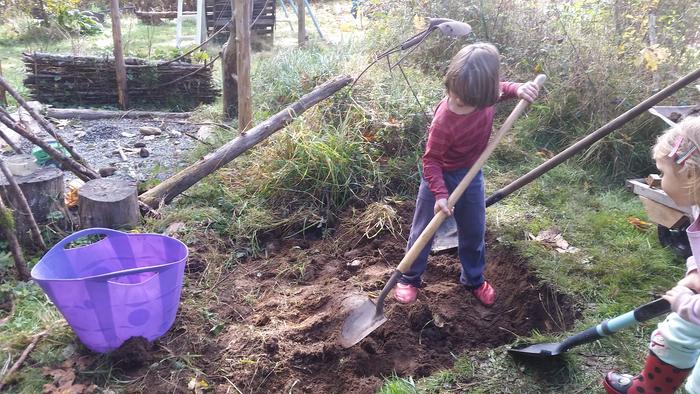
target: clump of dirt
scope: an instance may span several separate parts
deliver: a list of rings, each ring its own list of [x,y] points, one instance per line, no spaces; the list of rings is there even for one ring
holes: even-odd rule
[[[353,249],[342,247],[342,241],[285,242],[269,258],[250,261],[239,266],[217,291],[222,302],[216,309],[217,315],[226,320],[226,328],[215,340],[219,354],[207,354],[215,370],[206,372],[226,377],[244,392],[321,392],[374,393],[385,377],[393,373],[422,377],[453,365],[453,356],[466,350],[496,347],[513,341],[516,335],[526,335],[534,329],[541,331],[565,330],[574,319],[576,312],[568,299],[539,284],[522,259],[490,241],[486,276],[498,291],[497,303],[491,308],[483,307],[458,281],[460,270],[457,256],[449,253],[432,256],[424,280],[426,284],[415,304],[403,307],[388,297],[385,311],[389,320],[356,346],[344,350],[338,343],[338,336],[345,317],[367,294],[375,298],[404,254],[405,240],[413,209],[409,206],[400,209],[402,234],[384,236]]]
[[[110,358],[114,366],[126,371],[130,371],[135,370],[149,363],[153,357],[151,351],[153,347],[145,337],[131,337],[126,341],[117,349],[110,353]]]

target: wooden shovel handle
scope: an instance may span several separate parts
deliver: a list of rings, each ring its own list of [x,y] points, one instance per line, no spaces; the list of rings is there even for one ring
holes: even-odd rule
[[[447,205],[448,209],[452,209],[463,193],[483,166],[486,161],[502,138],[524,111],[529,107],[530,103],[523,99],[517,105],[498,131],[493,137],[493,139],[449,197]],[[419,254],[432,238],[433,236],[447,216],[444,212],[438,211],[428,225],[408,251],[396,269],[402,273],[404,273],[409,269]],[[541,88],[546,80],[546,75],[540,74],[535,78],[534,82]]]

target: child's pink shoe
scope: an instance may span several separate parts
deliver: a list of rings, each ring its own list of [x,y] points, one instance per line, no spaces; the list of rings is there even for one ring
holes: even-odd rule
[[[405,304],[410,304],[416,301],[417,297],[418,289],[414,286],[409,284],[397,283],[395,290],[394,296],[396,300],[400,303]]]
[[[474,296],[485,306],[490,307],[495,303],[496,293],[494,288],[485,280],[480,287],[476,288],[471,291]]]

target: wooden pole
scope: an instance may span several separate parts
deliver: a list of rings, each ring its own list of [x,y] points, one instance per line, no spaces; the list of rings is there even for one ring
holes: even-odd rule
[[[1,197],[0,198],[0,231],[2,231],[9,244],[10,250],[14,260],[17,272],[18,280],[25,281],[30,278],[30,274],[27,268],[21,248],[14,230],[14,221],[12,211],[6,207]]]
[[[4,88],[0,86],[0,105],[5,106],[7,106],[7,102],[5,89]],[[4,77],[3,76],[2,68],[2,64],[0,60],[0,78]]]
[[[302,97],[297,101],[257,126],[224,145],[218,149],[140,196],[140,200],[156,210],[162,203],[169,203],[177,196],[199,181],[228,163],[249,149],[285,126],[308,109],[335,93],[352,82],[353,78],[349,76],[340,76],[325,83]]]
[[[0,129],[0,139],[4,140],[13,150],[14,152],[18,154],[22,154],[23,152],[12,140],[4,131]]]
[[[225,119],[231,119],[235,117],[237,112],[238,94],[237,67],[237,56],[235,34],[236,30],[232,24],[229,34],[229,39],[222,49],[222,84],[223,106],[223,115]],[[232,20],[235,20],[235,0],[230,0],[232,12]]]
[[[9,190],[11,190],[14,195],[15,201],[19,202],[20,211],[24,218],[24,222],[28,225],[33,239],[36,244],[42,251],[46,249],[46,246],[41,235],[40,231],[31,209],[24,194],[20,188],[17,182],[4,161],[0,157],[0,171],[7,181],[9,185]]]
[[[252,113],[252,100],[251,75],[250,71],[251,67],[251,39],[250,30],[251,0],[235,0],[236,6],[236,23],[237,49],[238,54],[236,66],[238,79],[238,111],[239,131],[242,132],[251,128],[253,120]]]
[[[305,7],[304,0],[296,0],[297,4],[298,28],[298,46],[304,46],[306,40],[305,17]]]
[[[127,81],[122,42],[119,5],[119,0],[111,0],[111,8],[112,32],[114,47],[113,51],[115,62],[116,78],[118,91],[119,103],[122,109],[126,110],[128,107],[128,102]]]

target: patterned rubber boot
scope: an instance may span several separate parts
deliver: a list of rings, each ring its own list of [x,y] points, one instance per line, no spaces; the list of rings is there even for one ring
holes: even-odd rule
[[[611,372],[608,373],[603,382],[606,392],[612,394],[626,394],[655,393],[672,394],[679,388],[692,369],[680,369],[664,362],[660,359],[654,353],[650,351],[646,359],[643,370],[636,376]]]

